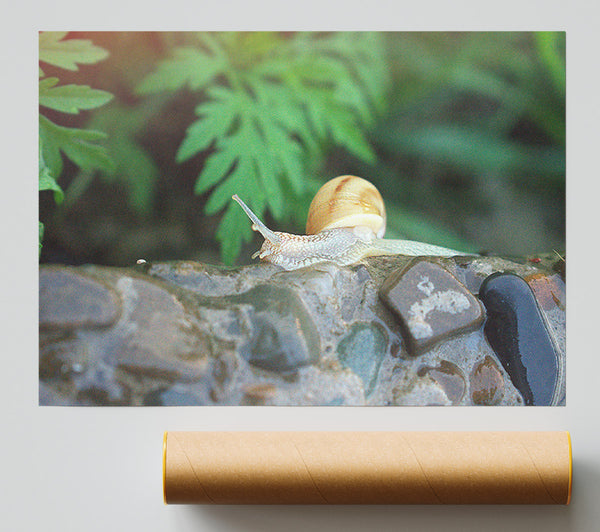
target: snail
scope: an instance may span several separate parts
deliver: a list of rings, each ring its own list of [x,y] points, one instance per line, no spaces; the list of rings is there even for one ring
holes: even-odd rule
[[[380,255],[404,255],[421,256],[426,255],[445,256],[466,255],[459,251],[415,241],[384,239],[386,217],[384,202],[377,188],[367,180],[352,175],[343,175],[330,180],[321,187],[311,202],[307,221],[306,236],[273,231],[266,227],[244,202],[236,195],[231,196],[243,209],[252,222],[252,229],[260,233],[265,239],[260,250],[251,256],[279,265],[288,271],[321,262],[330,261],[340,266],[348,265],[359,261],[364,257]]]

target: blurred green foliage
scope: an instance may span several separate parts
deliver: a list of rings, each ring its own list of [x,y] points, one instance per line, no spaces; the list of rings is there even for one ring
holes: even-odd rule
[[[411,95],[407,84],[401,104],[403,123],[391,128],[386,121],[380,129],[383,143],[396,149],[401,146],[409,152],[473,172],[485,172],[493,165],[501,165],[500,169],[526,173],[538,172],[553,178],[564,177],[565,107],[564,33],[505,33],[433,34],[429,36],[405,35],[399,44],[397,62],[406,65],[404,70],[418,86],[417,92]],[[521,137],[515,138],[515,129],[525,121],[539,132],[532,146]],[[425,71],[420,72],[418,66],[425,59],[430,63]],[[471,100],[471,109],[464,105],[465,99]]]
[[[537,223],[522,212],[532,201],[540,202],[542,211],[558,210],[557,219],[564,219],[565,161],[565,33],[496,32],[470,33],[403,33],[393,35],[392,62],[395,80],[393,102],[388,116],[379,123],[371,138],[381,154],[374,175],[384,183],[392,176],[402,186],[390,187],[389,200],[400,207],[404,233],[410,226],[410,236],[415,239],[436,242],[439,238],[439,222],[452,225],[473,242],[483,241],[497,229],[501,232],[505,222],[493,212],[508,211],[505,216]],[[516,224],[512,232],[530,236],[520,252],[536,252],[535,234]],[[486,247],[450,237],[439,243],[476,251]],[[482,218],[489,212],[489,223],[477,232],[477,223],[471,223],[474,218]],[[457,213],[465,221],[462,226],[454,220]],[[427,215],[426,219],[412,214],[419,212]],[[397,219],[393,215],[390,224],[394,227]],[[511,200],[518,194],[522,201]],[[526,198],[528,193],[537,198]]]
[[[77,84],[58,85],[51,74],[40,85],[40,103],[69,118],[59,126],[40,116],[40,184],[64,199],[44,237],[67,247],[71,233],[86,242],[71,246],[76,250],[99,249],[92,259],[100,262],[109,245],[151,259],[159,255],[158,247],[169,243],[156,227],[169,224],[178,235],[182,223],[188,236],[177,237],[181,248],[161,258],[205,258],[189,250],[209,247],[216,236],[224,262],[233,263],[252,234],[249,221],[230,197],[236,192],[273,228],[302,233],[308,205],[316,189],[327,179],[348,172],[373,180],[383,193],[388,211],[388,237],[410,238],[471,251],[522,253],[564,248],[565,145],[565,34],[561,32],[403,33],[164,32],[83,34],[111,52],[106,60],[94,65],[107,54],[80,35],[51,34],[46,48],[60,51],[49,63],[64,70],[87,62],[85,81],[116,98],[90,113],[70,114],[102,105],[102,91]],[[145,252],[140,238],[127,239],[143,223],[156,243]],[[95,210],[114,221],[99,228]],[[106,260],[122,264],[130,260],[113,254]],[[62,175],[61,151],[70,161]]]
[[[110,170],[111,160],[104,147],[95,142],[107,136],[99,131],[78,129],[59,126],[40,113],[39,120],[39,191],[53,190],[56,203],[62,203],[65,194],[57,181],[63,170],[62,152],[81,168]],[[58,85],[59,81],[57,77],[46,77],[41,65],[39,71],[39,106],[63,113],[77,114],[82,110],[94,109],[103,105],[112,99],[112,95],[105,91],[93,89],[86,85]],[[108,55],[106,51],[94,45],[88,40],[63,40],[67,32],[42,32],[39,37],[39,62],[76,72],[79,64],[93,64],[103,59]],[[39,221],[39,245],[41,254],[44,225]]]

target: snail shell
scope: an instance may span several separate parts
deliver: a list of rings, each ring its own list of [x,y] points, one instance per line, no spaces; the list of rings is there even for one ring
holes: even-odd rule
[[[321,187],[310,204],[306,228],[306,234],[316,234],[324,230],[342,227],[369,227],[378,238],[382,238],[385,233],[386,225],[386,216],[383,198],[375,186],[368,181],[359,177],[350,175],[343,175],[330,180]]]

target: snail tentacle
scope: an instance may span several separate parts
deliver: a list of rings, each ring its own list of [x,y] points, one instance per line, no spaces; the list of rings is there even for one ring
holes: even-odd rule
[[[256,215],[241,199],[236,193],[231,198],[239,204],[247,215],[251,220],[253,222],[252,229],[261,233],[264,238],[275,244],[280,242],[279,236],[278,236],[263,223]]]

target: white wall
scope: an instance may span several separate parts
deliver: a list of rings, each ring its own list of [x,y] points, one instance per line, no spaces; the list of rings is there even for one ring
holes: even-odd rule
[[[337,6],[313,0],[296,3],[250,1],[227,3],[169,1],[160,3],[107,0],[88,2],[69,0],[38,3],[27,0],[5,6],[0,35],[0,65],[3,109],[0,208],[3,248],[2,271],[0,408],[2,412],[0,440],[0,529],[10,531],[218,531],[375,531],[400,530],[439,531],[600,531],[600,435],[597,392],[600,378],[598,251],[599,146],[598,9],[583,1],[529,1],[525,0],[426,2],[338,2]],[[37,406],[37,294],[36,111],[29,104],[35,100],[37,29],[276,29],[474,29],[567,30],[568,113],[567,336],[567,406],[563,408],[488,407],[424,408],[220,408],[66,408]],[[571,430],[573,442],[574,480],[572,504],[568,507],[416,507],[288,507],[203,507],[163,506],[160,468],[163,430]]]

